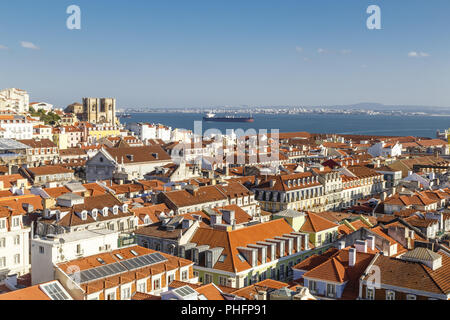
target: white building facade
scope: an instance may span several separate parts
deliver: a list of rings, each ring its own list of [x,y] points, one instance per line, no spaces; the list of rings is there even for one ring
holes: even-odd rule
[[[32,285],[54,280],[54,265],[63,262],[73,260],[106,252],[118,249],[118,242],[120,231],[102,230],[86,230],[73,233],[61,234],[54,236],[49,235],[42,237],[37,237],[31,240],[31,267]]]
[[[11,214],[7,216],[0,213],[0,284],[4,281],[8,275],[16,274],[18,276],[28,273],[30,269],[29,252],[29,242],[30,228],[23,225],[22,215],[13,215]]]
[[[0,91],[0,111],[6,110],[10,110],[17,113],[24,113],[28,111],[29,105],[29,96],[27,92],[23,90],[15,88],[5,89]]]
[[[0,115],[0,126],[3,130],[3,137],[9,139],[23,140],[28,139],[33,139],[33,123],[26,118],[21,116]]]

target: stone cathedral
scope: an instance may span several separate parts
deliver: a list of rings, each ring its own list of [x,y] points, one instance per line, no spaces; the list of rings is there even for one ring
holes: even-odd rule
[[[89,122],[95,124],[105,124],[114,125],[117,123],[116,112],[116,99],[112,98],[83,98],[83,113],[80,120]]]

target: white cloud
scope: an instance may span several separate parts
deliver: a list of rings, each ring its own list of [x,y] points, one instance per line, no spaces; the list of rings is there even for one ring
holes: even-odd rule
[[[408,53],[408,56],[411,57],[428,57],[431,55],[429,54],[424,52],[420,52],[412,51]]]
[[[3,46],[5,45],[0,45],[0,50],[6,50],[9,48],[5,46]]]
[[[348,49],[344,49],[339,52],[344,55],[346,54],[350,54],[352,51]]]
[[[31,42],[23,41],[21,41],[21,46],[24,48],[35,50],[39,50],[40,48]]]
[[[306,57],[305,58],[304,56],[303,61],[307,62],[311,60],[310,59]]]
[[[300,53],[303,52],[303,48],[298,46],[296,46],[296,51]]]
[[[320,48],[316,51],[320,54],[324,53],[327,51],[325,49],[321,48]]]

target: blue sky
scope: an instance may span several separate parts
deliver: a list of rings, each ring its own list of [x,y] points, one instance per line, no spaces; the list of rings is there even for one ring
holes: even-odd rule
[[[86,96],[116,96],[120,107],[164,106],[267,105],[324,105],[347,104],[370,101],[391,104],[434,105],[450,107],[450,0],[398,0],[394,1],[364,0],[293,0],[263,1],[175,0],[167,1],[46,0],[34,1],[16,0],[3,3],[0,12],[0,88],[18,87],[29,91],[32,101],[47,101],[58,106],[65,106]],[[66,8],[72,4],[80,5],[82,15],[82,30],[67,30],[66,25]],[[381,7],[382,30],[367,30],[366,25],[366,7],[375,3]]]

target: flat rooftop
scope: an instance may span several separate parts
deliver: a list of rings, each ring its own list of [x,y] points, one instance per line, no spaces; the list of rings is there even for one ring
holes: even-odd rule
[[[70,242],[76,242],[81,240],[85,240],[93,238],[100,237],[113,234],[119,234],[119,231],[115,231],[104,229],[100,229],[98,230],[86,230],[55,235],[54,238],[40,237],[33,239],[34,241],[51,242],[59,242],[61,238],[65,243]]]

